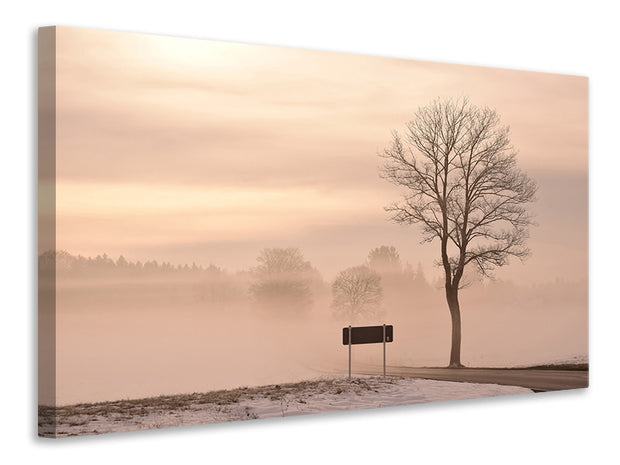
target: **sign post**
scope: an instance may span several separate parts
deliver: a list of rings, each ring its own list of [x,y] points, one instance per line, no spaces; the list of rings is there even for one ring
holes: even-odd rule
[[[349,362],[349,367],[348,365],[349,371],[349,381],[351,378],[351,350],[352,338],[351,336],[352,328],[350,324],[348,327],[348,342]]]
[[[393,342],[393,326],[384,324],[380,326],[352,327],[350,324],[347,328],[343,328],[343,345],[348,345],[349,359],[349,379],[351,379],[351,362],[352,344],[383,343],[383,376],[386,377],[386,343]]]
[[[386,326],[387,325],[383,324],[383,374],[384,380],[386,377]]]

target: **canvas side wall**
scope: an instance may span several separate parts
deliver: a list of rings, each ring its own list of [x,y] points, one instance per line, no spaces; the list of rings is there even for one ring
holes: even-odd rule
[[[56,393],[56,269],[55,264],[56,224],[56,27],[41,27],[38,32],[38,254],[39,258],[38,275],[38,392],[39,414],[39,436],[54,437],[56,429],[55,413]]]

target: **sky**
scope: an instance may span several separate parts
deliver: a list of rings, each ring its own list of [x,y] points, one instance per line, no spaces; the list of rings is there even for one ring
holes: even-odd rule
[[[421,265],[432,276],[439,245],[421,245],[417,227],[392,224],[383,208],[399,198],[402,192],[379,177],[379,152],[389,144],[392,130],[402,130],[418,108],[440,97],[468,97],[473,104],[494,108],[511,131],[511,140],[518,153],[518,165],[539,183],[538,200],[532,207],[538,225],[530,231],[531,258],[523,264],[516,262],[498,272],[498,277],[526,283],[588,279],[588,79],[583,77],[518,71],[179,38],[67,28],[57,28],[57,167],[57,248],[85,256],[103,254],[131,259],[219,265],[231,271],[252,267],[263,247],[299,247],[328,280],[340,270],[363,262],[372,247],[396,245],[404,262]]]

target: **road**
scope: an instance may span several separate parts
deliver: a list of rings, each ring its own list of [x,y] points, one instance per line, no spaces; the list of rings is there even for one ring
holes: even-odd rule
[[[588,371],[573,370],[529,369],[471,368],[418,368],[399,366],[387,366],[387,375],[438,380],[520,386],[528,388],[538,392],[582,388],[588,387]],[[382,374],[382,367],[378,369],[368,368],[354,371],[360,374]]]

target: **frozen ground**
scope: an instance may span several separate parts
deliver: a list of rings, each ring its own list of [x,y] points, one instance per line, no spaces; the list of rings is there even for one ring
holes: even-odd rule
[[[390,377],[386,379],[371,376],[355,378],[351,381],[341,377],[324,378],[297,383],[217,391],[199,394],[164,396],[143,399],[65,406],[54,409],[49,407],[39,407],[39,435],[50,437],[61,437],[203,424],[358,409],[374,408],[419,403],[476,398],[533,392],[528,389],[520,387]]]

